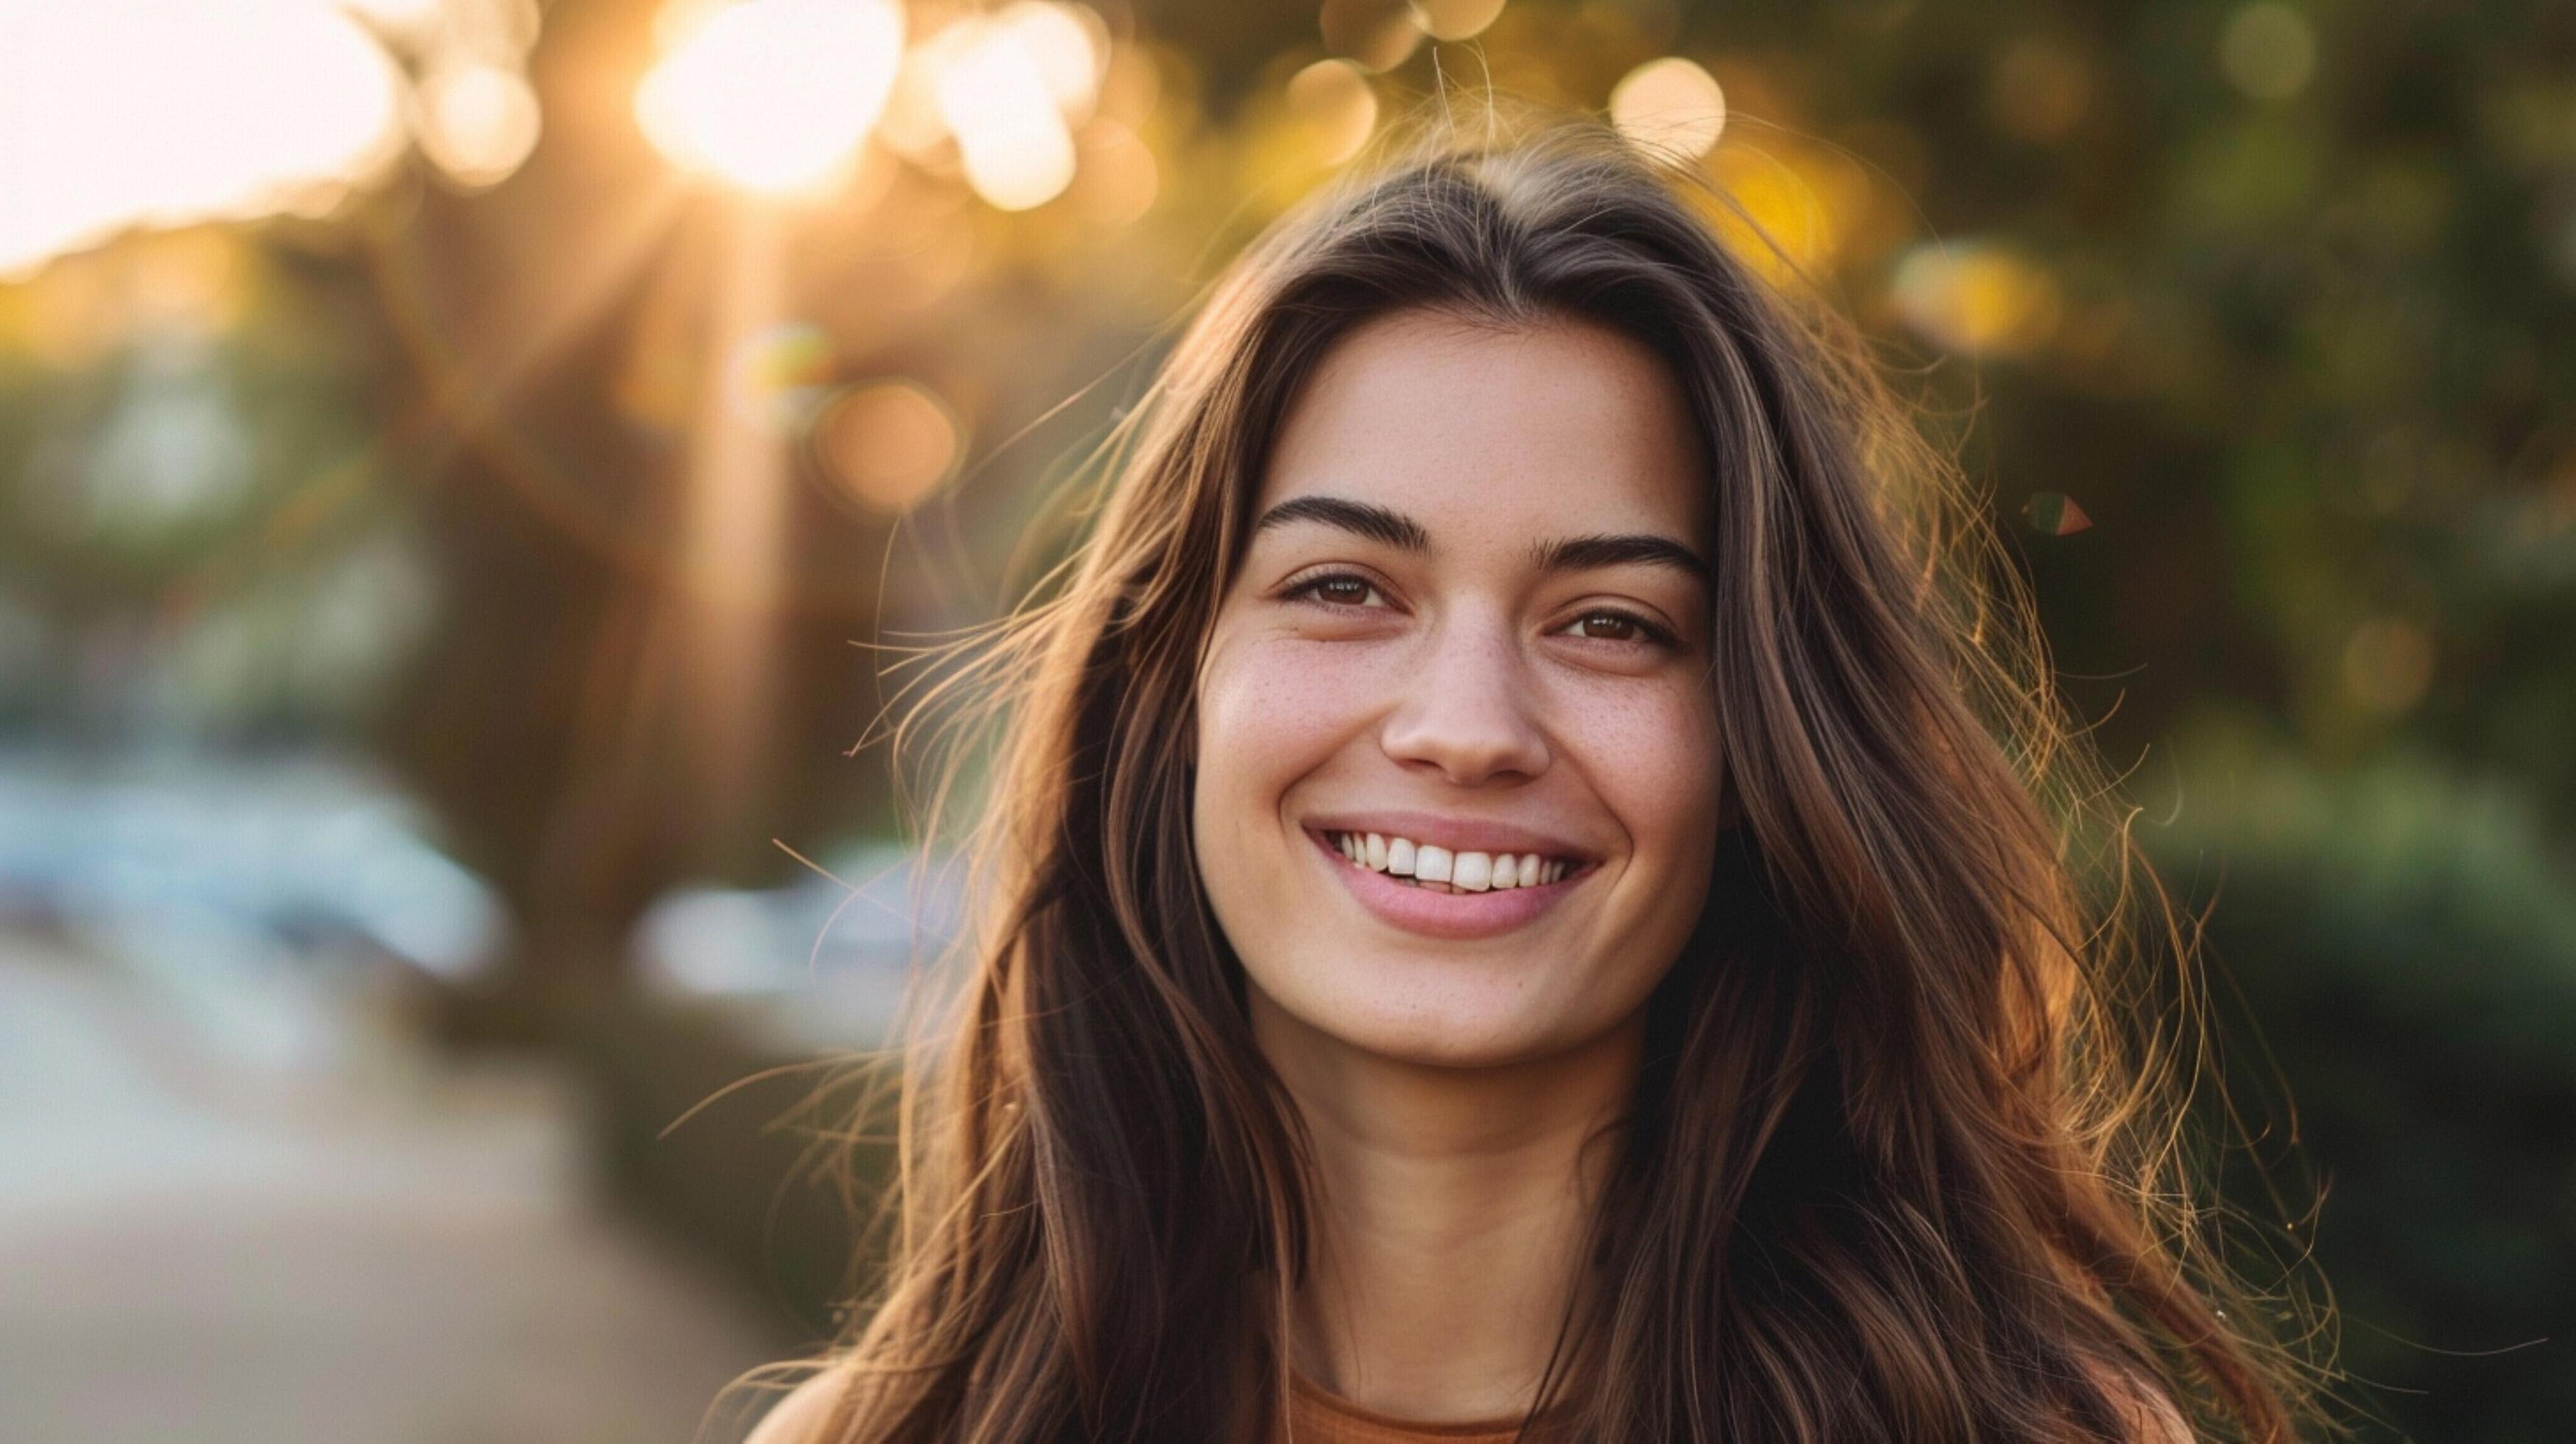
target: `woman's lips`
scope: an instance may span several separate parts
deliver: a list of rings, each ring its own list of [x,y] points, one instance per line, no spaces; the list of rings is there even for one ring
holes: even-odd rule
[[[1496,936],[1527,925],[1553,907],[1572,888],[1598,869],[1588,866],[1555,882],[1495,891],[1459,892],[1412,884],[1350,862],[1325,835],[1304,828],[1325,866],[1333,870],[1361,903],[1389,925],[1418,934],[1445,939],[1473,939]]]

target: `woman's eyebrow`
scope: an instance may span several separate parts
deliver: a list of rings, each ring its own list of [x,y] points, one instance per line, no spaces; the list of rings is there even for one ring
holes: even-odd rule
[[[1255,535],[1280,526],[1299,521],[1313,521],[1357,534],[1412,553],[1428,555],[1434,548],[1427,529],[1411,518],[1383,506],[1327,496],[1302,496],[1280,503],[1263,514],[1253,529]]]
[[[1533,544],[1532,557],[1541,572],[1587,570],[1639,564],[1679,569],[1705,584],[1714,583],[1710,566],[1690,548],[1672,538],[1650,534],[1594,534]]]
[[[1712,578],[1708,565],[1689,547],[1668,537],[1650,534],[1594,534],[1532,544],[1532,561],[1544,574],[1642,564],[1677,569],[1707,584]],[[1363,536],[1411,553],[1427,555],[1434,549],[1429,531],[1417,521],[1385,506],[1335,497],[1310,495],[1290,499],[1267,510],[1255,525],[1254,534],[1299,521],[1311,521]]]

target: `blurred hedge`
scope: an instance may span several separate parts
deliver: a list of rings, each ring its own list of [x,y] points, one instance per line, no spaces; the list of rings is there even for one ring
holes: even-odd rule
[[[2267,1159],[2296,1212],[2317,1196],[2290,1187],[2289,1125],[2323,1195],[2310,1241],[2340,1310],[2340,1360],[2364,1385],[2359,1399],[2403,1432],[2431,1441],[2576,1439],[2576,985],[2576,889],[2528,807],[2498,786],[2462,780],[2427,762],[2393,762],[2335,778],[2242,751],[2202,765],[2173,823],[2139,830],[2167,883],[2209,909],[2205,938],[2230,1089],[2278,1130],[2227,1171],[2231,1203],[2260,1220],[2281,1219],[2253,1164]],[[2375,1424],[2364,1437],[2398,1437]]]
[[[764,1303],[781,1328],[783,1349],[809,1348],[834,1335],[843,1306],[862,1282],[859,1230],[891,1172],[891,1150],[875,1143],[840,1150],[829,1142],[849,1126],[856,1064],[797,1057],[764,1042],[745,1018],[725,1011],[632,999],[600,1008],[580,1031],[576,1054],[590,1102],[594,1162],[619,1200],[729,1270]]]

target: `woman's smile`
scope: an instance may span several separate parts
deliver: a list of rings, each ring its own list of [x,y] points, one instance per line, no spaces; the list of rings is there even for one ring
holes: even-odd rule
[[[1471,850],[1456,852],[1404,838],[1307,828],[1322,861],[1369,911],[1393,927],[1434,938],[1471,939],[1508,933],[1539,920],[1596,870],[1579,859]]]

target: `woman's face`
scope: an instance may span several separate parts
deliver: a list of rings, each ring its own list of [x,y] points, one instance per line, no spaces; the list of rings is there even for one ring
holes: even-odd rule
[[[1485,1066],[1539,1060],[1604,1039],[1632,1020],[1691,932],[1708,890],[1723,787],[1708,659],[1710,502],[1684,399],[1661,361],[1633,340],[1582,322],[1500,332],[1422,311],[1372,321],[1336,346],[1286,419],[1256,502],[1254,535],[1218,614],[1198,684],[1196,854],[1217,918],[1247,971],[1257,1029],[1426,1064]]]

